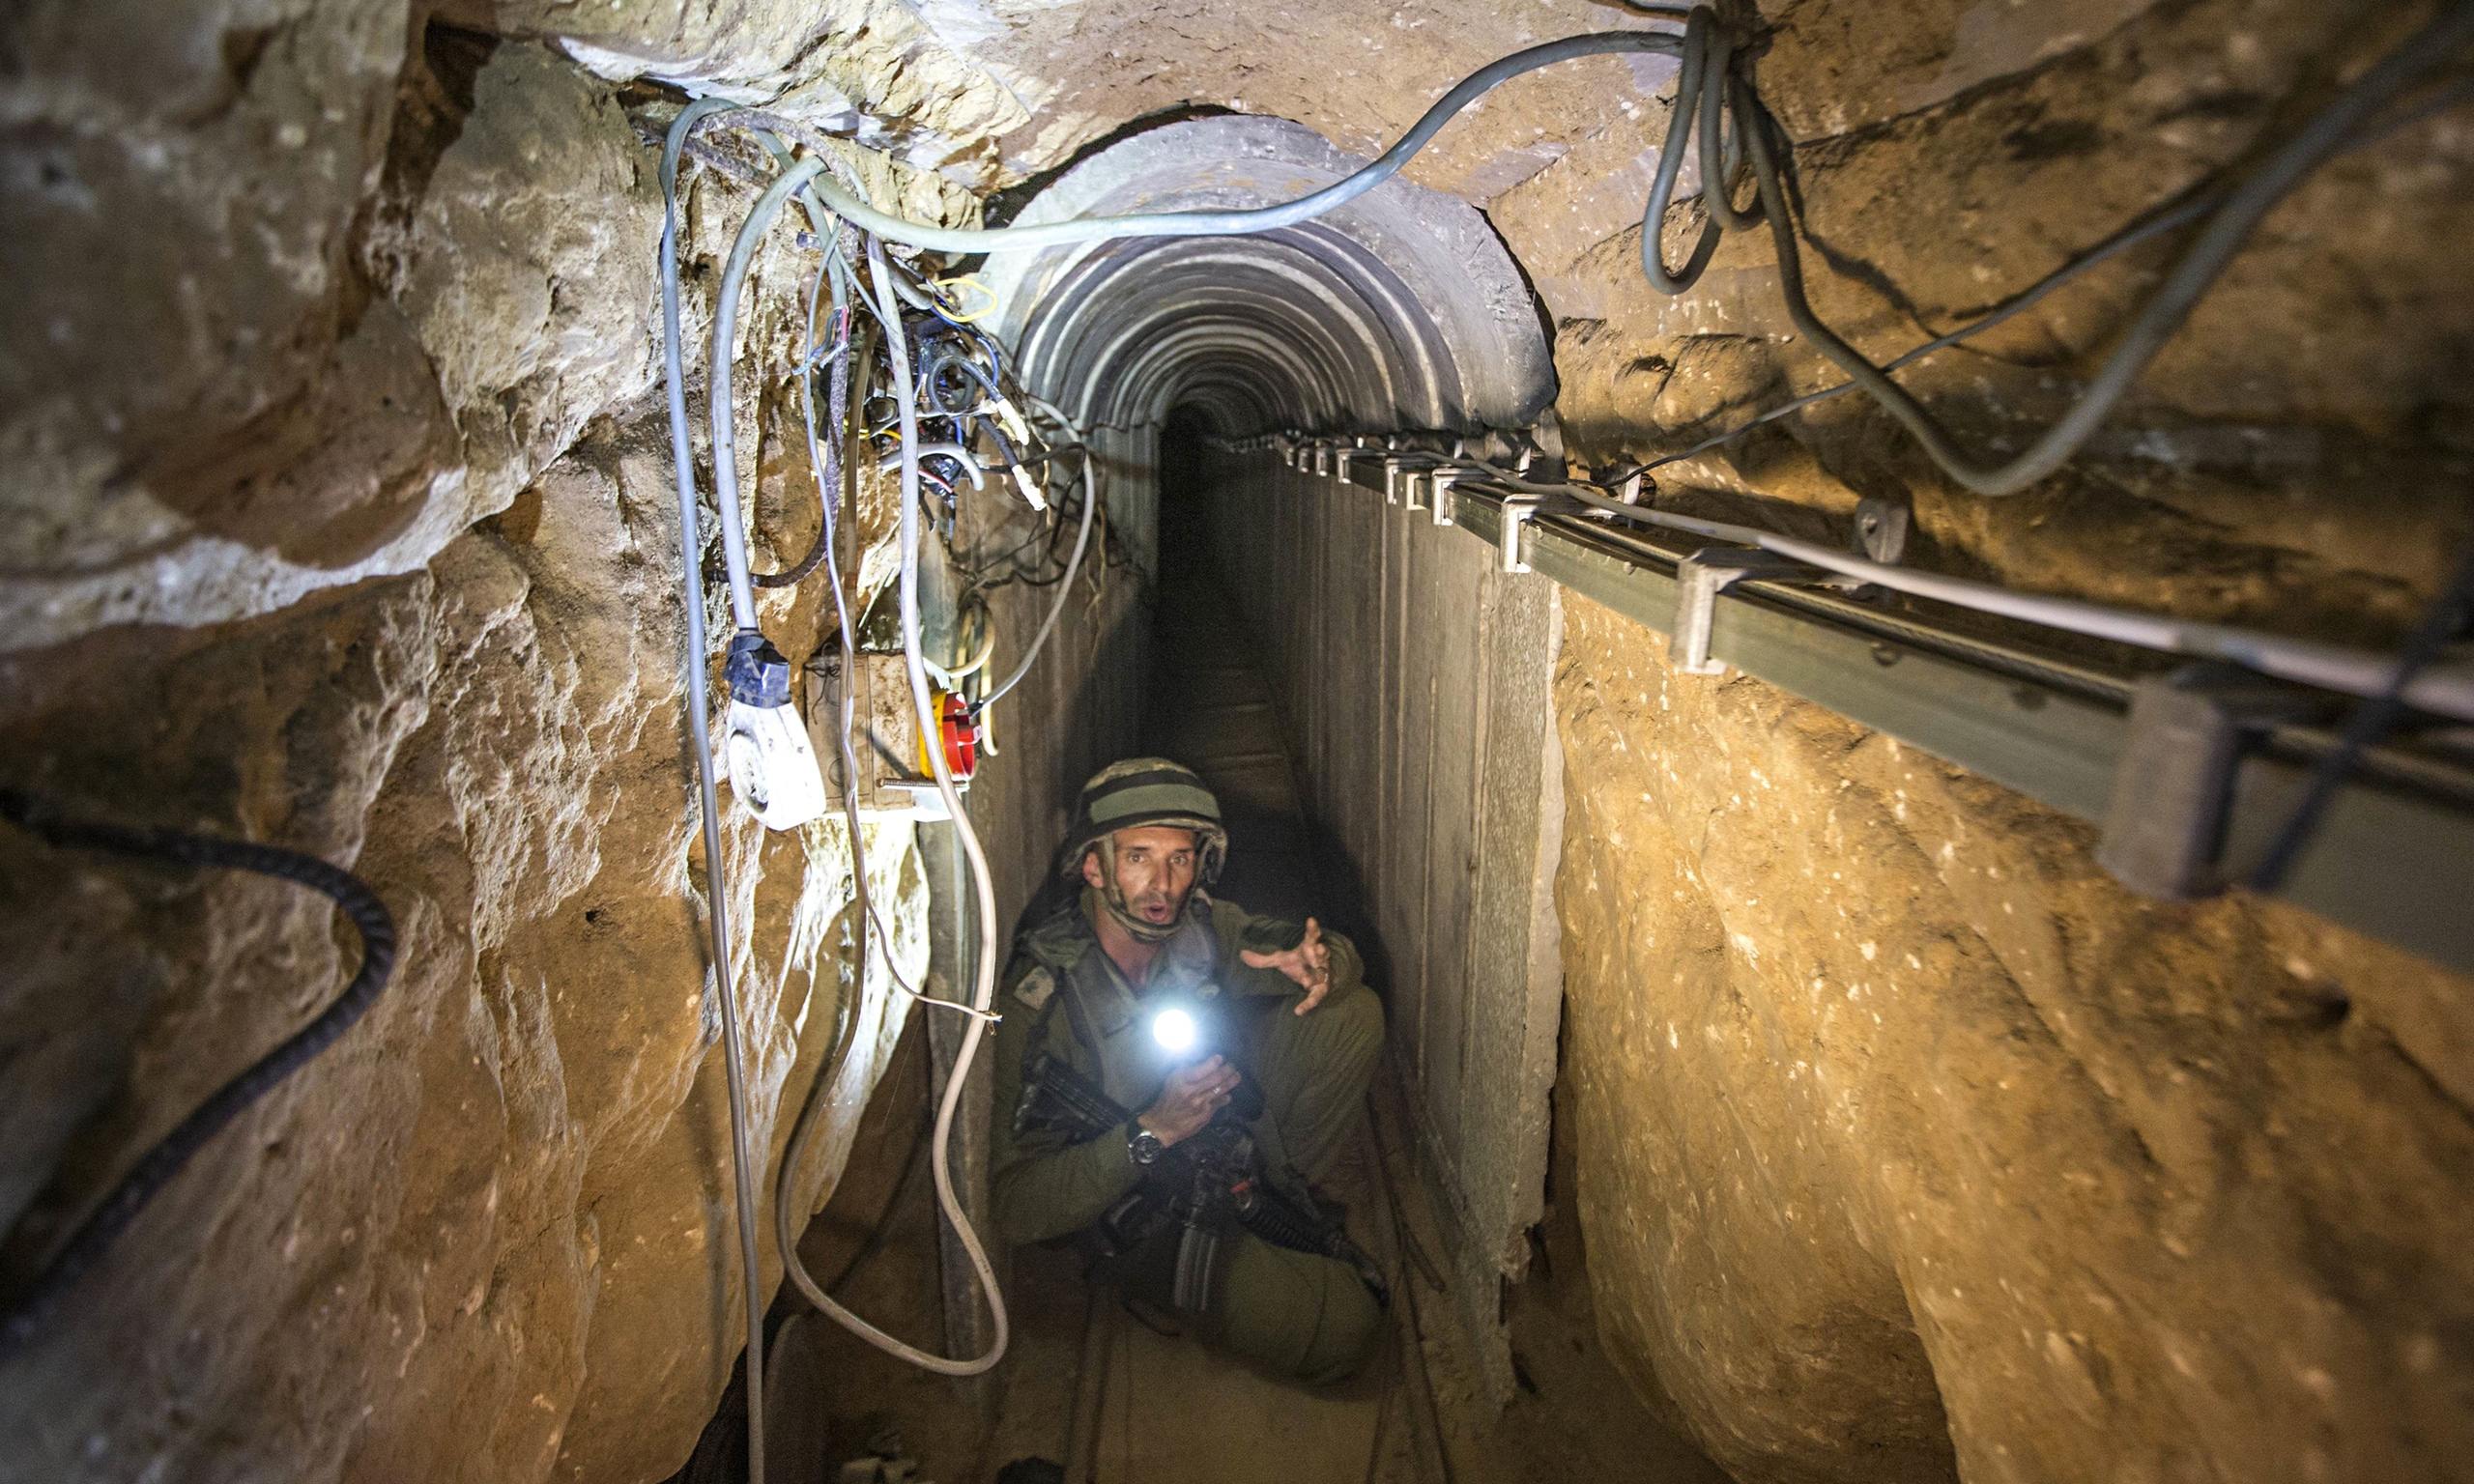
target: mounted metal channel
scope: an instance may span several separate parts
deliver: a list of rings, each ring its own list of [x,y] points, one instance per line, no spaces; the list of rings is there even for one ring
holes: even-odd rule
[[[1967,657],[1970,642],[1955,636],[1942,647],[1888,632],[1871,632],[1798,604],[1795,593],[1746,575],[1712,599],[1708,656],[2085,821],[2106,820],[2124,760],[2136,753],[2127,698],[2110,699],[2021,670]],[[2461,972],[2474,971],[2474,795],[2358,775],[2341,786],[2275,896]],[[1523,558],[1533,571],[1660,633],[1672,634],[1683,594],[1675,574],[1684,556],[1582,517],[1533,511],[1511,518],[1527,529]],[[2252,746],[2216,763],[2225,803],[2209,818],[2206,856],[2216,863],[2257,861],[2311,784],[2312,759],[2278,746]],[[1464,486],[1452,492],[1459,528],[1502,550],[1503,497]]]

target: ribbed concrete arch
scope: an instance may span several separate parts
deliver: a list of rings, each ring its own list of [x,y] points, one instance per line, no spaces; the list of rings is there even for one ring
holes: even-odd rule
[[[1246,237],[1132,240],[992,256],[985,273],[998,300],[997,328],[1018,353],[1023,380],[1090,426],[1155,427],[1182,408],[1230,436],[1273,429],[1526,426],[1553,400],[1551,352],[1524,278],[1482,214],[1461,200],[1397,180],[1298,228]],[[1075,166],[1031,201],[1018,220],[1031,223],[1096,214],[1258,206],[1290,199],[1336,182],[1363,164],[1303,127],[1283,120],[1233,116],[1181,122],[1130,137]]]

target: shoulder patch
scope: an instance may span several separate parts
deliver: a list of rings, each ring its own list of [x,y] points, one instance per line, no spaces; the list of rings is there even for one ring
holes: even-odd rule
[[[1037,1012],[1044,1008],[1056,990],[1056,979],[1046,967],[1035,967],[1020,979],[1012,988],[1012,995],[1030,1011]]]

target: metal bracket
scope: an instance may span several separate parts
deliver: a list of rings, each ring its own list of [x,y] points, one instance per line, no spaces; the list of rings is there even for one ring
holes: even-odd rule
[[[1426,477],[1425,471],[1409,470],[1404,471],[1402,479],[1403,497],[1402,502],[1406,511],[1414,513],[1426,508],[1420,499],[1421,481]]]
[[[1397,505],[1400,501],[1400,484],[1403,471],[1401,462],[1395,458],[1385,457],[1383,461],[1385,500],[1388,505]]]
[[[1501,505],[1499,538],[1500,569],[1505,574],[1528,574],[1535,570],[1522,555],[1521,531],[1537,512],[1541,498],[1531,496],[1507,496]]]
[[[2298,693],[2230,666],[2198,665],[2140,680],[2134,689],[2126,744],[2117,760],[2096,859],[2115,878],[2138,893],[2169,900],[2188,900],[2218,894],[2229,884],[2222,860],[2234,783],[2250,740],[2277,723],[2306,718],[2311,708]]]
[[[1672,647],[1677,668],[1684,672],[1703,675],[1724,674],[1730,667],[1709,654],[1717,594],[1740,579],[1769,580],[1809,576],[1813,568],[1768,551],[1734,547],[1713,547],[1686,556],[1677,564],[1678,597]]]
[[[1523,554],[1522,531],[1539,513],[1583,514],[1591,509],[1585,503],[1568,497],[1513,494],[1503,497],[1498,543],[1501,571],[1507,574],[1528,574],[1535,570]]]
[[[1910,512],[1907,506],[1877,498],[1867,497],[1859,499],[1856,521],[1858,549],[1873,561],[1894,566],[1902,560],[1910,524]]]
[[[1318,476],[1327,476],[1331,473],[1332,458],[1332,451],[1329,445],[1318,443],[1315,448],[1313,472]]]
[[[1433,526],[1439,528],[1456,524],[1450,513],[1449,491],[1462,471],[1453,468],[1434,471],[1430,477],[1431,499],[1429,507]]]

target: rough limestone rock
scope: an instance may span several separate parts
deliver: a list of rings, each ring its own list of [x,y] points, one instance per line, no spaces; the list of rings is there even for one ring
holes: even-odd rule
[[[549,39],[600,76],[613,79],[647,77],[765,106],[789,118],[845,133],[927,169],[988,151],[988,139],[1023,122],[1023,106],[1003,85],[957,50],[915,6],[897,0],[839,0],[803,4],[775,0],[619,0],[586,8],[556,0],[447,0],[439,10],[446,20],[491,34]]]
[[[0,551],[13,579],[0,595],[0,643],[31,643],[108,621],[188,621],[260,611],[293,600],[402,528],[442,472],[439,409],[414,340],[385,307],[366,315],[352,229],[386,154],[409,24],[405,7],[306,0],[64,3],[18,7],[11,17],[5,153],[11,225],[0,237],[0,271],[19,288],[0,310],[0,448],[11,468]],[[336,428],[352,426],[358,446],[329,456],[349,476],[302,490],[294,478]]]
[[[1812,408],[1734,444],[1657,471],[1661,499],[1682,510],[1793,523],[1798,504],[1825,512],[1835,542],[1860,496],[1912,506],[1911,561],[2162,612],[2383,643],[2410,625],[2474,522],[2461,492],[2474,462],[2466,437],[2474,297],[2429,250],[2474,230],[2474,121],[2460,107],[2422,115],[2322,166],[2274,211],[2084,455],[2028,493],[1989,500],[1957,488],[1870,399],[1852,394]],[[2430,6],[2398,6],[2368,19],[2278,0],[2162,5],[2112,0],[2028,7],[1948,0],[1894,7],[1808,0],[1762,8],[1770,31],[1754,74],[1797,147],[1808,287],[1818,312],[1859,350],[1884,360],[1991,308],[2155,207],[2291,134],[2333,90],[2429,16]],[[1639,275],[1639,226],[1568,207],[1612,165],[1602,151],[1580,151],[1518,187],[1494,212],[1560,322],[1561,428],[1577,458],[1601,467],[1680,450],[1773,404],[1845,379],[1791,331],[1766,231],[1730,234],[1701,284],[1678,300],[1655,295]],[[1980,459],[2018,452],[2069,406],[2188,233],[2109,262],[2016,321],[1899,375]],[[1665,221],[1666,260],[1683,262],[1703,217],[1688,202]]]
[[[467,520],[501,510],[547,461],[568,446],[589,417],[648,386],[655,372],[656,254],[661,222],[656,170],[606,89],[545,47],[507,43],[492,50],[472,77],[470,111],[430,171],[400,248],[404,264],[394,294],[438,372],[441,395],[454,411],[467,469]]]
[[[1567,1058],[1578,1103],[1579,1199],[1602,1327],[1617,1361],[1665,1389],[1712,1456],[1745,1481],[2364,1478],[2459,1478],[2474,1444],[2464,1395],[2474,1381],[2474,986],[2285,906],[2237,899],[2176,907],[2132,898],[2093,865],[2087,828],[1743,676],[1717,681],[1670,672],[1657,636],[1573,600],[1556,692],[1568,770],[1567,852],[1558,882],[1568,974]]]
[[[0,740],[14,777],[88,806],[279,840],[350,864],[390,901],[405,945],[396,983],[362,1026],[218,1140],[169,1189],[78,1295],[72,1327],[17,1363],[1,1391],[14,1477],[121,1479],[170,1459],[180,1479],[656,1478],[683,1454],[728,1376],[739,1315],[720,1075],[688,870],[693,817],[684,810],[669,480],[655,424],[595,441],[426,569],[216,632],[109,631],[62,653],[14,657]],[[13,1121],[1,1184],[12,1215],[59,1165],[20,1239],[51,1231],[179,1112],[331,995],[354,960],[323,901],[276,884],[49,852],[13,830],[5,840],[14,964],[0,1006],[11,1036],[58,1024],[71,987],[93,984],[97,1010],[12,1072],[12,1104],[45,1108],[42,1125]],[[834,827],[770,837],[734,811],[728,839],[760,1133],[778,1160],[793,1110],[849,1013],[859,1017],[817,1165],[800,1183],[820,1202],[903,1015],[877,956],[863,991],[848,954],[849,848]],[[906,831],[887,831],[867,853],[904,973],[924,970],[924,892]],[[120,681],[101,694],[52,683],[66,660],[101,667]],[[158,726],[117,725],[139,695],[158,697]]]

